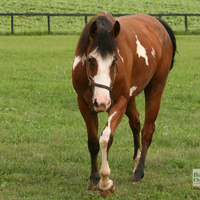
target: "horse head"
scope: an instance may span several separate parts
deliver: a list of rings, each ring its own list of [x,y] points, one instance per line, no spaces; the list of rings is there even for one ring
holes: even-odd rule
[[[109,21],[103,21],[101,18],[100,23],[97,19],[91,24],[90,31],[90,44],[87,50],[87,57],[86,66],[87,74],[89,82],[90,90],[93,94],[92,100],[94,107],[95,112],[102,112],[106,111],[110,108],[111,104],[111,99],[110,94],[112,91],[117,71],[118,71],[117,66],[117,41],[116,39],[119,34],[120,30],[120,25],[117,20],[112,27],[111,26]]]

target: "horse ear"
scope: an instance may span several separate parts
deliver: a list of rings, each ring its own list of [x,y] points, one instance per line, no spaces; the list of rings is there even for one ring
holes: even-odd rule
[[[93,40],[95,36],[96,36],[98,28],[96,22],[97,21],[94,21],[91,26],[90,29],[90,36]]]
[[[114,24],[112,29],[110,30],[112,31],[109,31],[112,36],[114,39],[119,35],[120,29],[120,24],[117,20],[115,23],[116,24]]]

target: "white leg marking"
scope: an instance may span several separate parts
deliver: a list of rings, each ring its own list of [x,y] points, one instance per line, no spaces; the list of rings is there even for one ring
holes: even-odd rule
[[[137,53],[139,58],[142,57],[145,59],[145,62],[147,66],[149,66],[148,59],[146,52],[146,49],[143,47],[138,39],[138,37],[139,36],[135,35],[136,39],[137,50],[136,54]],[[135,33],[134,30],[133,32]]]
[[[101,139],[103,141],[104,140],[108,142],[108,139],[109,141],[111,131],[110,124],[113,117],[117,112],[116,111],[111,115],[109,116],[108,120],[108,124],[103,131],[103,132],[100,138],[100,146],[101,144]]]
[[[80,56],[75,56],[73,65],[73,69],[74,71],[76,67],[80,61],[82,61],[82,65],[83,65],[85,60],[86,60],[86,56],[84,54],[81,58]]]
[[[155,58],[155,51],[153,47],[152,48],[152,49],[151,53],[154,58]]]
[[[140,160],[141,153],[140,149],[138,149],[136,158],[135,159],[135,164],[134,168],[133,173],[134,174],[137,167],[139,163],[139,158]]]
[[[137,86],[134,86],[130,88],[130,92],[129,96],[132,96],[133,92],[137,89]]]
[[[108,124],[105,128],[100,138],[100,144],[102,152],[102,164],[100,172],[101,176],[101,178],[99,186],[101,189],[106,190],[111,189],[109,188],[113,185],[113,181],[111,179],[110,181],[108,177],[110,174],[110,169],[108,164],[107,155],[107,149],[108,143],[110,136],[111,131],[110,124],[113,117],[117,112],[115,111],[108,119]]]
[[[120,54],[119,49],[117,49],[117,52],[123,63],[124,63],[124,59],[123,58]]]

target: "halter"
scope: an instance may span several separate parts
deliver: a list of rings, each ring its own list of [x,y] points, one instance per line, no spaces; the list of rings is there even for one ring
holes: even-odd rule
[[[92,86],[94,86],[105,89],[110,90],[108,91],[112,92],[113,87],[116,76],[116,70],[118,74],[118,71],[117,58],[114,60],[114,64],[116,65],[116,69],[114,75],[114,77],[112,81],[111,87],[109,87],[105,85],[100,84],[93,82],[92,78],[89,72],[88,61],[88,60],[87,58],[86,64],[87,78],[88,76],[89,86],[90,91],[93,95]]]

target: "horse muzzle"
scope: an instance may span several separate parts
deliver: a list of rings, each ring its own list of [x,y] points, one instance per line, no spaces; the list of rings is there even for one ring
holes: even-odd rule
[[[110,99],[106,99],[102,100],[100,99],[94,98],[93,102],[94,110],[97,112],[104,112],[108,110],[108,109],[111,105],[111,100]]]

